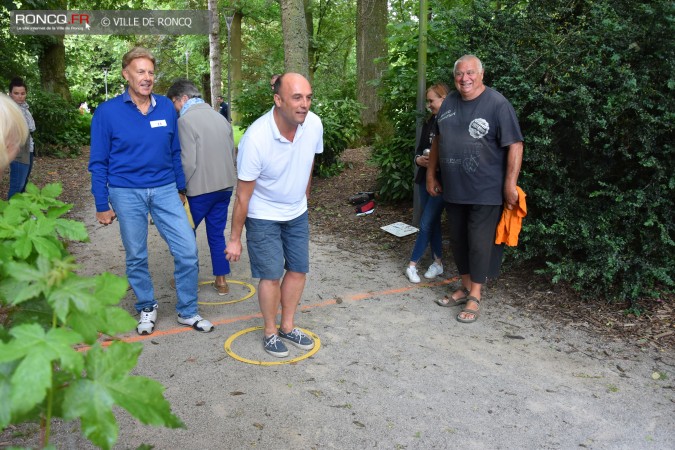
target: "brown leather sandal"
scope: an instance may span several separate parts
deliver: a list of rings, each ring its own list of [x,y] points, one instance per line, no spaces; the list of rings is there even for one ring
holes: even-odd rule
[[[225,282],[225,283],[221,285],[222,284],[216,284],[215,281],[213,285],[216,292],[217,290],[218,295],[225,295],[229,293],[229,287],[226,281]]]
[[[435,303],[442,307],[452,307],[462,305],[466,303],[469,292],[467,289],[462,287],[453,292],[451,296],[444,296],[444,298],[435,300]],[[452,298],[453,295],[461,291],[464,295],[457,299]]]
[[[473,323],[479,318],[480,314],[480,310],[479,309],[473,310],[466,307],[456,316],[456,320],[462,323]],[[468,306],[468,302],[474,302],[480,308],[480,304],[481,300],[473,296],[470,295],[465,298]],[[459,317],[463,314],[472,314],[474,317],[468,318]]]

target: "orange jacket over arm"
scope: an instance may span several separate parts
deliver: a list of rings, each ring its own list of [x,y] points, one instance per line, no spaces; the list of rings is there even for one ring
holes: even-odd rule
[[[516,187],[518,194],[518,205],[511,210],[504,208],[501,219],[497,226],[495,244],[500,244],[504,243],[508,246],[517,246],[518,242],[518,237],[522,227],[522,220],[527,214],[526,200],[525,199],[526,195],[519,186]]]

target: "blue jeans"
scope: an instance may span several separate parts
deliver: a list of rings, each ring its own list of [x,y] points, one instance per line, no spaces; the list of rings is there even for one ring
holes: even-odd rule
[[[442,259],[442,246],[441,217],[444,205],[443,199],[441,195],[433,197],[427,192],[425,185],[420,185],[418,190],[419,194],[420,207],[422,212],[420,219],[418,235],[414,245],[410,261],[417,263],[423,255],[428,245],[430,245],[433,259]]]
[[[223,276],[230,273],[230,265],[225,256],[225,252],[226,246],[224,234],[227,221],[229,203],[232,195],[232,190],[222,190],[195,196],[188,197],[191,213],[195,226],[195,232],[200,223],[204,220],[206,225],[207,238],[211,255],[211,261],[214,276]]]
[[[176,310],[181,317],[190,318],[198,313],[197,295],[198,283],[198,257],[196,240],[179,197],[175,183],[155,188],[109,188],[109,196],[111,204],[119,220],[121,237],[126,253],[126,272],[128,280],[137,298],[135,309],[140,312],[143,308],[156,306],[157,302],[154,295],[154,290],[148,266],[148,250],[147,246],[148,226],[148,213],[150,213],[159,233],[167,243],[174,260],[174,273],[177,299]]]
[[[33,154],[31,151],[30,156],[30,164],[25,164],[14,161],[10,163],[10,175],[8,195],[9,200],[15,193],[24,193],[33,164]]]
[[[302,215],[289,221],[275,221],[250,218],[246,218],[246,238],[251,268],[252,277],[269,280],[279,280],[283,275],[285,270],[301,273],[309,273],[309,233],[308,214],[306,210]]]

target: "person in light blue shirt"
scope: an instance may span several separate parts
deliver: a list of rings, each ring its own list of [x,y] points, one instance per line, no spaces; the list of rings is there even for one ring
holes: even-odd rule
[[[181,152],[177,129],[177,115],[170,99],[152,93],[154,82],[155,58],[147,49],[136,47],[124,55],[122,62],[122,74],[129,86],[122,94],[100,105],[93,116],[91,128],[91,150],[89,168],[96,207],[96,218],[99,223],[108,225],[119,219],[121,237],[126,253],[126,274],[137,298],[135,307],[140,316],[136,331],[140,334],[154,333],[158,306],[148,266],[148,214],[150,214],[159,232],[168,245],[174,260],[174,274],[177,298],[178,323],[203,332],[213,331],[213,324],[198,314],[198,260],[196,240],[183,206],[186,185],[181,163]]]

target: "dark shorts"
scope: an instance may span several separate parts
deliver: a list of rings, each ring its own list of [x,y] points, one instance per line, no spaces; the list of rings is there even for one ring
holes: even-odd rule
[[[306,210],[302,215],[289,221],[274,221],[250,218],[246,218],[246,238],[251,268],[252,277],[261,279],[276,280],[281,278],[286,270],[294,272],[309,273],[309,233],[308,214]]]

